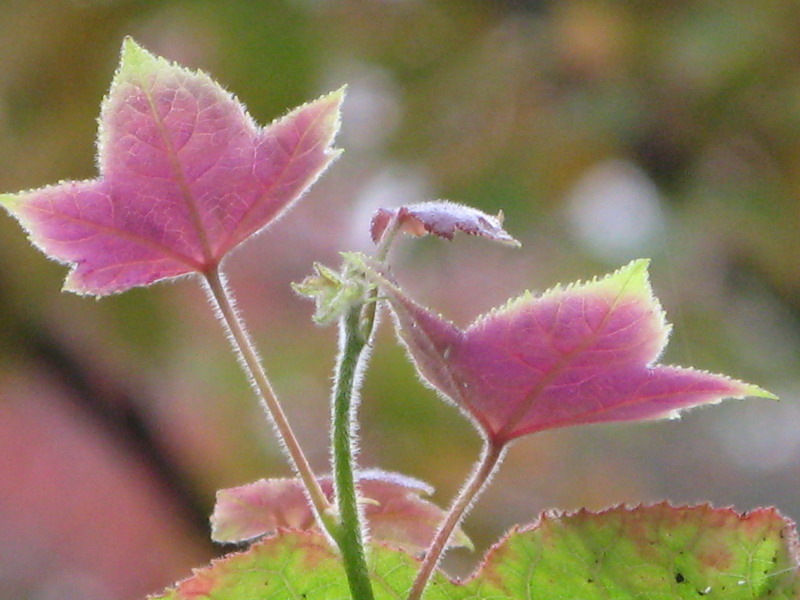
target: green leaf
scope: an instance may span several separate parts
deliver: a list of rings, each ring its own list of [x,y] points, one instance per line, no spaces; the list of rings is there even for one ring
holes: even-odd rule
[[[794,527],[773,509],[761,509],[741,515],[730,509],[714,509],[708,505],[693,507],[674,507],[664,503],[652,506],[632,508],[619,507],[597,514],[583,511],[567,516],[544,515],[532,528],[513,531],[491,551],[480,573],[468,586],[482,598],[562,598],[631,600],[718,599],[797,599],[800,593],[797,540]]]
[[[282,530],[277,534],[253,545],[246,551],[229,555],[222,559],[212,562],[211,566],[196,570],[193,575],[162,596],[157,596],[152,600],[242,600],[281,599],[326,600],[350,598],[349,589],[340,558],[320,532]],[[410,587],[416,568],[416,561],[409,555],[400,551],[380,547],[374,549],[371,562],[372,570],[380,575],[375,578],[376,598],[396,598],[397,590],[404,590]],[[447,580],[440,577],[440,583]]]
[[[453,582],[437,572],[425,595],[426,600],[572,599],[589,600],[759,599],[788,600],[800,598],[797,537],[793,525],[772,509],[761,509],[741,515],[730,509],[714,509],[709,506],[675,507],[665,504],[633,508],[617,507],[601,513],[582,511],[568,515],[545,514],[534,526],[514,529],[490,551],[478,572],[465,583]],[[284,530],[244,551],[214,562],[154,600],[257,600],[276,599],[333,600],[350,598],[340,559],[320,533]],[[419,563],[406,553],[383,546],[371,547],[370,567],[377,600],[405,598]]]

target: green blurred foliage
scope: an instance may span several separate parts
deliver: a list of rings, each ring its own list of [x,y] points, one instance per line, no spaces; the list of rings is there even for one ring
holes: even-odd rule
[[[782,396],[782,403],[736,403],[690,415],[678,423],[579,428],[522,439],[465,527],[481,551],[515,521],[530,521],[541,510],[671,498],[684,503],[705,499],[742,509],[771,504],[800,519],[796,489],[800,470],[800,266],[800,4],[792,0],[580,1],[570,2],[475,0],[92,1],[6,2],[0,3],[0,190],[11,191],[95,175],[94,140],[99,103],[110,81],[123,36],[132,35],[149,50],[207,71],[239,97],[262,124],[323,92],[350,83],[339,144],[347,152],[292,214],[229,259],[228,272],[267,366],[317,469],[326,470],[329,385],[336,331],[311,325],[312,305],[293,295],[288,284],[309,274],[314,259],[336,266],[338,250],[369,249],[368,218],[378,206],[442,197],[505,213],[507,229],[524,242],[523,250],[494,247],[475,239],[401,241],[392,257],[398,277],[421,301],[462,323],[518,292],[603,273],[637,256],[653,256],[653,284],[676,328],[665,361],[723,372],[758,383]],[[204,521],[216,489],[288,471],[196,282],[185,280],[96,302],[58,293],[65,269],[36,254],[11,218],[0,220],[0,412],[5,423],[30,423],[2,439],[0,530],[25,510],[48,510],[73,525],[56,536],[45,527],[13,527],[14,560],[0,567],[0,598],[137,598],[187,573],[190,566],[219,551],[205,541]],[[439,488],[434,499],[445,505],[467,473],[480,443],[465,420],[417,381],[384,322],[363,394],[361,460],[425,479]],[[111,465],[93,481],[108,496],[97,506],[80,509],[80,476],[45,503],[36,479],[71,470],[78,441]],[[136,518],[143,531],[163,531],[151,548],[169,547],[169,561],[119,544],[110,523]],[[65,445],[59,447],[25,410],[62,411]],[[477,557],[455,552],[445,566],[464,574]],[[128,517],[121,496],[149,507]]]

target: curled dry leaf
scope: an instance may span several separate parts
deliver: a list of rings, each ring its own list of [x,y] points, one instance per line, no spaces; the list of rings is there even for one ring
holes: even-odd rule
[[[316,529],[317,525],[300,482],[296,479],[263,479],[253,483],[218,491],[214,512],[211,518],[213,539],[218,542],[236,543],[252,539],[284,528],[301,530]],[[432,493],[433,489],[426,484],[410,477],[378,470],[366,470],[359,475],[359,485],[364,503],[364,513],[372,540],[388,542],[409,552],[420,552],[428,546],[438,525],[444,517],[443,511],[423,497]],[[333,484],[330,475],[319,479],[321,487],[329,500],[333,501]],[[469,539],[460,529],[451,541],[451,546],[472,547]]]
[[[387,228],[394,222],[394,227],[410,235],[420,236],[430,233],[451,240],[457,231],[479,236],[495,241],[519,247],[520,243],[502,228],[503,218],[502,212],[494,217],[472,207],[441,200],[409,205],[391,209],[380,208],[374,215],[371,224],[371,235],[374,242],[378,243],[387,232]]]
[[[601,279],[551,289],[538,297],[528,293],[483,316],[463,330],[415,302],[365,258],[362,263],[368,276],[381,287],[394,312],[396,329],[423,379],[470,416],[482,432],[497,445],[517,437],[547,429],[597,422],[632,421],[676,417],[681,410],[700,405],[717,403],[725,398],[751,396],[776,398],[759,387],[733,379],[689,368],[653,365],[665,346],[670,328],[648,282],[648,260],[638,260]]]
[[[34,243],[49,257],[72,265],[64,289],[83,294],[106,295],[163,279],[213,269],[230,250],[271,223],[293,204],[339,153],[330,147],[339,126],[339,107],[343,97],[342,89],[298,108],[265,128],[257,127],[242,105],[204,73],[191,71],[145,51],[129,38],[123,44],[121,61],[101,110],[98,140],[99,179],[67,182],[0,198],[0,203],[20,221]]]

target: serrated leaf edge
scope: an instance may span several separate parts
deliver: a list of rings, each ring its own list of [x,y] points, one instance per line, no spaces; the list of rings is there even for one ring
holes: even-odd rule
[[[781,536],[787,547],[788,553],[798,570],[798,575],[800,579],[800,538],[795,522],[781,514],[777,507],[761,507],[740,513],[733,506],[715,507],[709,502],[694,504],[685,504],[673,505],[668,499],[658,502],[633,504],[623,503],[617,504],[598,511],[594,511],[584,508],[573,510],[549,509],[542,511],[534,521],[524,525],[516,524],[507,530],[486,552],[477,567],[467,578],[458,581],[456,585],[467,585],[478,579],[489,565],[494,555],[502,551],[504,546],[509,543],[513,536],[536,531],[547,521],[558,521],[575,517],[602,516],[621,511],[628,512],[658,508],[680,511],[695,510],[706,510],[714,513],[723,512],[735,517],[740,521],[763,515],[767,516],[771,515],[782,521],[785,534]]]
[[[541,300],[546,300],[610,283],[627,275],[627,279],[622,285],[619,291],[620,297],[631,283],[637,284],[643,297],[651,307],[661,324],[667,331],[667,338],[671,330],[671,325],[666,322],[666,315],[652,288],[649,277],[649,266],[652,260],[648,258],[636,259],[608,274],[597,275],[588,280],[578,280],[565,284],[559,283],[538,294],[528,290],[519,295],[475,318],[464,330],[465,332],[483,325],[485,321],[499,317],[509,315],[531,303]]]
[[[661,509],[680,511],[704,510],[709,512],[732,516],[740,522],[763,516],[768,517],[773,516],[783,522],[781,537],[786,545],[787,551],[796,568],[800,570],[800,540],[796,524],[786,517],[775,507],[764,507],[740,513],[731,506],[717,508],[710,503],[673,505],[670,501],[632,504],[618,504],[599,511],[594,511],[583,508],[571,511],[554,509],[542,511],[533,522],[523,525],[515,524],[489,548],[476,568],[469,576],[463,579],[451,578],[439,571],[435,576],[445,580],[455,587],[464,587],[475,582],[486,573],[494,556],[503,550],[504,546],[510,543],[513,537],[535,531],[547,521],[555,521],[578,517],[602,516],[616,512],[633,512],[638,510]],[[275,532],[263,538],[245,551],[235,550],[221,557],[213,559],[206,565],[194,568],[190,575],[160,592],[147,596],[147,600],[153,600],[176,592],[186,582],[212,568],[220,567],[249,551],[258,544],[271,544],[277,538],[289,534],[298,537],[306,545],[315,547],[327,553],[330,558],[337,558],[337,554],[326,542],[322,534],[314,531],[279,528]],[[380,547],[403,555],[407,559],[419,565],[420,559],[388,542],[371,542],[371,546]]]

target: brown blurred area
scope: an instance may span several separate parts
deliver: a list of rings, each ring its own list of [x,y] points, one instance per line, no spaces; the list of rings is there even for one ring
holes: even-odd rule
[[[476,543],[477,553],[453,553],[445,566],[465,574],[490,543],[515,522],[530,522],[543,508],[600,508],[617,503],[710,501],[744,510],[769,504],[800,520],[800,59],[800,4],[793,0],[663,1],[295,0],[260,2],[78,0],[46,2],[0,1],[0,190],[11,192],[63,180],[95,177],[94,142],[99,103],[112,77],[123,36],[130,35],[150,50],[209,73],[240,98],[260,123],[345,82],[349,87],[339,145],[347,151],[290,216],[231,256],[226,269],[276,387],[316,469],[327,471],[327,399],[336,332],[311,325],[312,306],[294,295],[288,284],[309,274],[313,260],[336,266],[338,250],[369,250],[368,221],[375,208],[437,198],[465,202],[490,212],[505,211],[507,229],[525,244],[519,251],[472,239],[401,241],[392,257],[398,277],[422,301],[462,324],[512,295],[606,272],[636,257],[653,257],[652,281],[675,329],[664,361],[721,372],[763,385],[783,398],[779,403],[751,400],[689,413],[682,421],[550,431],[518,442],[464,527]],[[209,543],[207,519],[216,489],[289,472],[197,283],[188,279],[96,301],[58,292],[66,270],[34,251],[12,218],[0,217],[0,600],[133,599],[158,590],[224,550]],[[480,441],[460,414],[418,383],[385,320],[363,391],[361,463],[411,474],[437,486],[436,501],[446,505],[475,460]]]

